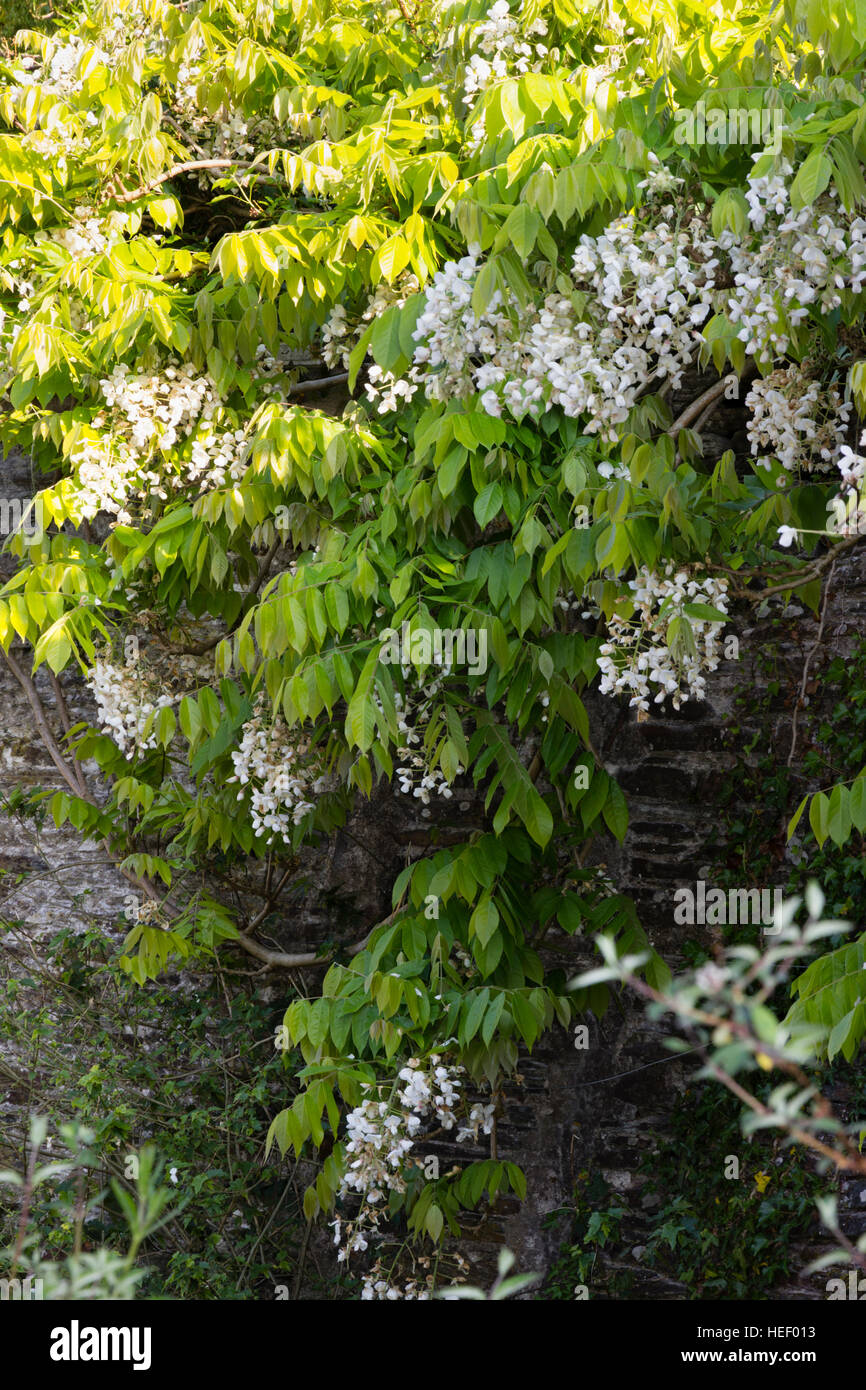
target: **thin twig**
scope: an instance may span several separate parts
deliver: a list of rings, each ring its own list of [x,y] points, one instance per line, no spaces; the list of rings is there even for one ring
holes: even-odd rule
[[[799,711],[804,702],[810,664],[813,657],[821,644],[827,609],[835,566],[835,559],[828,575],[817,634],[814,642],[807,654],[805,659],[798,697],[793,711],[791,744],[787,762],[788,767],[792,766],[797,740]]]
[[[57,676],[49,669],[49,678],[54,694],[56,706],[60,720],[67,738],[71,733],[71,722],[64,694]],[[72,769],[79,786],[80,793],[84,798],[88,798],[90,794],[80,763],[76,756],[72,763]]]
[[[202,656],[214,648],[238,627],[244,615],[244,604],[258,593],[267,575],[274,557],[283,544],[282,538],[277,537],[257,567],[257,574],[245,593],[240,611],[234,623],[223,633],[218,634],[200,643],[181,648],[181,654]]]
[[[657,1003],[680,1018],[713,1028],[723,1026],[749,1045],[756,1040],[747,1026],[737,1020],[723,1017],[674,999],[651,986],[631,972],[624,972],[622,979],[640,995]],[[799,1126],[791,1122],[787,1131],[795,1141],[831,1160],[838,1169],[866,1174],[866,1155],[861,1154],[845,1133],[841,1137],[841,1148],[835,1149]],[[774,1111],[742,1086],[710,1057],[700,1041],[694,1049],[719,1081],[755,1113],[767,1118],[774,1115]],[[760,1042],[761,1049],[779,1069],[785,1071],[801,1086],[811,1087],[812,1083],[800,1067],[772,1045]],[[823,1106],[822,1114],[832,1113],[826,1098],[818,1096],[815,1103]]]
[[[297,1300],[299,1295],[312,1226],[312,1222],[308,1221],[306,1225],[300,1251],[292,1295],[293,1301]]]
[[[265,904],[250,922],[244,930],[245,935],[252,933],[266,918],[273,909],[285,884],[294,871],[294,866],[290,866],[285,871],[275,889],[268,894]]]

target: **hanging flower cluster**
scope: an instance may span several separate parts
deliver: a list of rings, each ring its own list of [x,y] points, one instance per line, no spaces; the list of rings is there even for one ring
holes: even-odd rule
[[[434,277],[414,333],[417,346],[409,379],[423,386],[429,400],[478,395],[487,414],[537,417],[557,405],[570,417],[587,416],[586,430],[612,441],[644,387],[656,376],[668,377],[675,386],[696,355],[700,339],[698,329],[712,309],[718,249],[699,216],[687,228],[674,230],[667,223],[672,209],[663,209],[658,225],[644,225],[631,215],[618,219],[599,237],[582,236],[572,262],[573,292],[547,295],[540,306],[519,307],[496,290],[478,316],[470,304],[481,257],[477,247],[459,261],[446,264]]]
[[[412,1254],[411,1259],[411,1275],[405,1263],[407,1253],[405,1247],[397,1251],[395,1258],[390,1260],[380,1256],[368,1271],[362,1275],[360,1301],[428,1301],[433,1297],[437,1281],[441,1284],[443,1277],[443,1258],[452,1267],[453,1273],[450,1277],[450,1285],[465,1283],[470,1271],[468,1261],[457,1251],[449,1251],[446,1257],[438,1252],[434,1262],[430,1256]]]
[[[100,386],[106,403],[114,412],[119,428],[125,428],[131,449],[141,455],[156,447],[164,451],[173,447],[179,439],[190,434],[200,418],[206,420],[212,418],[218,398],[217,386],[209,376],[198,373],[192,363],[178,364],[172,360],[162,371],[150,373],[132,373],[126,363],[116,364],[110,377],[102,380]]]
[[[192,365],[171,361],[161,370],[133,373],[126,364],[118,364],[100,384],[107,409],[94,415],[91,429],[82,429],[68,456],[77,476],[76,513],[89,520],[104,511],[126,525],[134,521],[129,507],[152,496],[167,499],[170,479],[156,452],[166,453],[188,438],[201,423],[200,437],[193,448],[186,475],[188,482],[204,481],[211,486],[237,476],[244,448],[233,432],[216,435],[212,422],[218,405],[217,387],[209,376],[198,374]]]
[[[367,1096],[346,1117],[347,1136],[345,1146],[348,1163],[337,1195],[341,1199],[352,1193],[361,1196],[362,1204],[359,1214],[348,1226],[348,1235],[343,1236],[343,1218],[338,1217],[331,1224],[335,1232],[334,1243],[341,1246],[338,1256],[340,1262],[347,1261],[352,1253],[367,1250],[369,1235],[378,1225],[383,1200],[387,1192],[405,1193],[407,1160],[425,1118],[433,1115],[444,1129],[454,1129],[456,1122],[454,1110],[459,1098],[461,1067],[448,1068],[435,1053],[429,1060],[429,1069],[425,1070],[418,1059],[412,1058],[397,1076],[405,1084],[401,1090],[396,1084],[390,1100],[380,1099],[374,1086],[369,1086]]]
[[[866,533],[866,456],[855,452],[849,445],[843,443],[833,461],[841,476],[842,491],[827,501],[827,533],[841,537],[859,536]],[[788,547],[799,541],[799,533],[796,527],[786,524],[778,527],[778,545]],[[860,437],[860,447],[866,446],[866,431]]]
[[[115,0],[116,12],[112,17],[102,5],[98,42],[78,34],[66,34],[60,39],[49,34],[43,37],[39,57],[29,52],[18,58],[11,70],[13,96],[19,88],[37,85],[60,96],[76,96],[81,93],[88,75],[99,65],[112,69],[125,55],[131,43],[141,42],[149,56],[163,56],[168,48],[167,40],[154,20],[153,9],[148,0]]]
[[[675,710],[690,698],[704,700],[706,689],[705,673],[716,669],[719,663],[718,638],[725,623],[688,615],[686,605],[701,604],[727,613],[727,579],[710,577],[695,578],[669,564],[663,577],[644,567],[630,584],[636,611],[628,618],[615,612],[609,623],[608,640],[601,646],[597,664],[601,672],[600,692],[608,695],[629,694],[629,705],[648,712],[651,697],[657,705],[670,696]]]
[[[20,313],[28,313],[31,307],[31,302],[36,290],[35,283],[23,274],[16,273],[25,269],[25,262],[20,258],[7,263],[3,270],[1,282],[2,288],[10,291],[19,297],[17,307]],[[0,325],[5,319],[5,312],[0,308]],[[16,330],[18,325],[13,325]]]
[[[675,176],[665,167],[659,164],[657,156],[655,156],[657,167],[651,168],[648,172],[646,178],[638,183],[638,188],[646,190],[645,197],[649,199],[663,197],[674,192],[685,183],[683,179]]]
[[[494,1105],[475,1104],[470,1109],[467,1123],[458,1127],[458,1113],[464,1104],[461,1094],[464,1067],[447,1064],[439,1054],[433,1054],[425,1061],[412,1057],[399,1072],[389,1099],[381,1099],[377,1087],[368,1084],[363,1101],[346,1116],[345,1152],[348,1160],[337,1195],[339,1201],[352,1196],[362,1198],[359,1212],[349,1221],[340,1214],[331,1223],[339,1262],[347,1262],[353,1253],[366,1251],[370,1241],[376,1235],[380,1219],[387,1218],[387,1193],[405,1193],[408,1169],[421,1161],[410,1157],[426,1122],[450,1132],[456,1129],[457,1143],[492,1131]],[[390,1294],[374,1287],[383,1275],[374,1267],[369,1276],[370,1297],[407,1297],[405,1290]]]
[[[766,366],[789,351],[792,332],[807,318],[812,304],[828,315],[841,306],[841,290],[860,293],[866,281],[866,220],[846,214],[832,188],[810,205],[795,213],[791,208],[787,181],[793,173],[790,163],[784,160],[773,174],[750,176],[746,190],[749,226],[741,233],[725,229],[718,238],[719,247],[729,255],[735,286],[727,307],[728,317],[739,326],[738,336],[746,345],[746,351]]]
[[[395,1301],[399,1300],[414,1301],[428,1301],[433,1297],[434,1277],[429,1273],[423,1283],[413,1278],[399,1284],[392,1283],[393,1273],[385,1268],[383,1261],[378,1260],[370,1270],[362,1276],[362,1284],[360,1296],[361,1301]]]
[[[14,77],[19,87],[39,85],[46,91],[62,96],[78,95],[84,86],[86,69],[82,71],[84,60],[89,53],[92,66],[100,63],[107,66],[110,62],[110,55],[101,47],[95,47],[80,36],[68,34],[62,43],[47,39],[45,58],[41,60],[32,55],[25,55],[14,71]]]
[[[73,257],[95,256],[108,250],[122,240],[122,218],[117,215],[111,215],[107,218],[100,217],[95,210],[84,205],[79,205],[74,210],[71,220],[63,226],[51,230],[47,235],[52,242],[63,247]]]
[[[828,502],[828,529],[840,536],[863,535],[866,531],[866,497],[863,492],[866,479],[866,456],[856,453],[849,446],[843,446],[836,460],[844,490]],[[860,447],[866,446],[866,431],[860,437]]]
[[[471,1139],[477,1142],[481,1131],[486,1135],[491,1134],[494,1122],[495,1104],[488,1104],[476,1103],[470,1108],[468,1120],[458,1131],[456,1138],[457,1142],[461,1142],[465,1139]]]
[[[156,471],[145,467],[137,455],[131,451],[125,441],[108,434],[94,434],[81,439],[69,453],[69,461],[76,470],[78,489],[76,512],[81,519],[94,519],[101,511],[113,515],[120,524],[132,524],[133,518],[127,506],[133,497],[139,498],[160,487],[160,474]]]
[[[155,719],[160,710],[173,705],[175,697],[164,693],[163,681],[136,657],[129,657],[122,666],[117,666],[107,655],[98,659],[86,675],[86,683],[96,699],[98,711],[97,719],[102,732],[110,736],[123,753],[143,752],[156,747]]]
[[[840,306],[842,289],[857,294],[866,284],[866,221],[846,214],[831,191],[800,212],[791,212],[788,186],[791,167],[784,163],[774,175],[752,175],[747,184],[748,223],[739,233],[728,229],[714,237],[701,214],[674,228],[672,206],[658,203],[671,182],[666,170],[652,170],[645,181],[651,198],[641,215],[621,216],[596,237],[583,235],[572,259],[572,291],[546,295],[538,305],[521,305],[507,292],[496,288],[476,314],[471,301],[482,263],[480,248],[473,246],[459,261],[446,263],[431,281],[416,325],[413,364],[397,388],[387,373],[374,369],[381,410],[395,409],[420,386],[430,401],[479,397],[481,408],[491,415],[536,418],[556,405],[611,442],[649,381],[662,377],[677,386],[698,352],[701,324],[723,304],[747,348],[767,369],[790,349],[791,334],[816,304],[827,314]],[[808,383],[799,402],[796,369],[788,368],[754,387],[749,401],[756,411],[749,438],[755,453],[768,446],[778,450],[786,469],[814,454],[827,463],[843,438],[849,410],[835,390]],[[723,261],[735,281],[732,292],[718,286]],[[338,316],[336,338],[346,331],[344,317]]]
[[[260,702],[252,719],[242,726],[240,745],[231,754],[235,774],[227,780],[240,785],[237,801],[245,801],[249,789],[251,822],[255,835],[264,837],[268,845],[279,837],[291,844],[291,829],[316,808],[315,798],[326,788],[327,781],[320,755],[312,748],[310,739],[287,726],[282,718],[272,719],[264,704]]]
[[[404,271],[391,286],[381,281],[359,316],[349,316],[344,304],[337,304],[331,312],[321,331],[322,355],[327,366],[348,368],[352,351],[370,324],[380,317],[385,310],[393,306],[400,307],[413,295],[420,291],[420,283],[413,273]],[[411,400],[418,388],[406,378],[399,378],[374,364],[369,367],[365,393],[369,401],[377,404],[378,414],[397,409],[400,399]]]
[[[423,748],[424,732],[429,720],[433,702],[452,668],[452,662],[443,654],[440,674],[426,681],[413,664],[401,667],[407,694],[396,691],[394,696],[399,734],[403,740],[397,747],[395,769],[400,792],[418,799],[427,807],[433,793],[447,800],[452,797],[453,792],[441,768],[430,766]],[[459,775],[465,770],[458,764],[455,775]]]
[[[189,461],[185,468],[185,476],[189,482],[198,484],[203,491],[224,486],[230,482],[239,482],[247,470],[251,446],[249,437],[243,429],[220,429],[212,423],[198,430],[192,442]]]
[[[509,0],[497,0],[481,22],[467,27],[470,47],[477,50],[471,53],[464,70],[463,83],[463,100],[470,108],[489,85],[509,76],[518,76],[527,72],[541,70],[548,52],[547,46],[541,42],[529,43],[528,39],[546,37],[548,30],[547,21],[539,16],[525,25],[521,18],[511,14]],[[481,148],[487,135],[483,113],[469,128],[467,143],[469,153],[474,154]],[[452,30],[446,39],[446,51],[457,41],[457,34]]]
[[[26,314],[38,304],[43,318],[83,335],[92,334],[96,326],[90,312],[72,285],[66,285],[69,320],[62,317],[50,299],[40,298],[46,287],[50,290],[57,275],[57,258],[53,248],[61,247],[74,259],[95,257],[109,251],[123,240],[129,225],[129,217],[115,211],[105,216],[99,215],[92,207],[82,204],[67,213],[68,220],[61,225],[35,231],[29,248],[30,258],[26,261],[20,257],[7,262],[0,273],[0,288],[17,293],[19,297],[17,309]],[[0,309],[0,333],[4,311]],[[70,148],[67,152],[73,156],[77,152]],[[39,132],[28,132],[28,139]]]
[[[523,36],[520,19],[511,14],[509,0],[496,0],[482,21],[472,28],[472,46],[478,50],[469,57],[464,76],[464,99],[469,106],[489,84],[509,76],[520,75],[529,71],[535,60],[543,59],[548,53],[547,46],[542,43],[529,44]],[[538,17],[526,27],[526,37],[546,37],[548,30],[547,20]]]
[[[241,481],[248,466],[252,441],[246,431],[232,425],[219,401],[216,385],[208,375],[197,374],[192,365],[171,363],[151,373],[132,374],[122,363],[100,385],[108,410],[94,416],[92,431],[83,431],[68,456],[76,469],[78,485],[77,510],[81,517],[92,518],[103,511],[130,525],[133,519],[129,507],[153,497],[165,500],[180,486],[192,485],[203,491]],[[264,389],[283,395],[282,379],[288,365],[266,353],[259,354],[255,373],[268,379]],[[164,457],[185,446],[182,456]],[[146,520],[152,512],[145,507],[141,517]]]
[[[753,455],[760,455],[759,463],[770,454],[789,472],[831,468],[835,456],[845,440],[852,404],[844,402],[835,387],[824,388],[818,381],[808,378],[800,366],[791,364],[755,381],[744,402],[750,411],[747,434]]]
[[[98,125],[96,116],[90,111],[83,116],[84,130],[75,130],[70,124],[61,124],[59,120],[45,129],[34,128],[21,137],[22,148],[28,156],[37,156],[55,167],[60,178],[64,180],[68,177],[69,163],[82,160],[91,152],[91,139],[87,128]],[[33,161],[38,165],[39,158]]]

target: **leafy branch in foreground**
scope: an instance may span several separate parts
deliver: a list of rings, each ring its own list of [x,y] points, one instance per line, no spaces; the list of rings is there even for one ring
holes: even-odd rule
[[[28,1161],[23,1174],[8,1170],[0,1171],[0,1186],[11,1187],[18,1195],[17,1232],[13,1246],[2,1252],[8,1262],[8,1278],[37,1280],[41,1297],[51,1300],[134,1299],[149,1270],[135,1261],[145,1240],[178,1217],[186,1202],[175,1202],[173,1190],[162,1183],[164,1165],[152,1144],[145,1144],[138,1155],[133,1190],[113,1178],[110,1185],[129,1236],[125,1255],[106,1246],[90,1251],[82,1248],[82,1233],[89,1214],[104,1202],[106,1191],[85,1194],[84,1179],[89,1170],[99,1168],[99,1159],[93,1147],[94,1132],[84,1126],[72,1124],[60,1125],[58,1137],[70,1157],[39,1164],[40,1151],[47,1146],[47,1120],[39,1115],[31,1120]],[[68,1208],[74,1225],[74,1249],[61,1261],[46,1260],[41,1250],[39,1231],[30,1225],[31,1202],[37,1190],[60,1180],[67,1186],[59,1205]],[[69,1180],[78,1177],[74,1191],[69,1189]]]
[[[797,1002],[780,1018],[775,1010],[780,991],[810,991],[809,972],[824,967],[830,956],[815,961],[791,986],[791,971],[815,955],[817,944],[850,929],[849,924],[821,919],[825,897],[813,881],[805,892],[807,920],[801,927],[794,922],[802,903],[799,897],[784,901],[773,916],[772,941],[762,946],[730,945],[719,949],[716,959],[675,978],[663,989],[654,988],[635,974],[642,957],[620,955],[612,942],[600,936],[596,941],[607,964],[577,976],[571,983],[575,989],[618,980],[648,1000],[647,1013],[655,1019],[671,1012],[685,1033],[685,1039],[669,1038],[666,1043],[674,1052],[697,1052],[704,1064],[696,1076],[718,1081],[743,1103],[742,1128],[746,1135],[765,1128],[777,1128],[815,1155],[820,1173],[866,1173],[864,1117],[843,1123],[821,1091],[816,1070],[822,1054],[831,1056],[842,1046],[839,1040],[851,1024],[847,1016],[841,1031],[833,1007],[808,1012]],[[812,1267],[819,1268],[848,1257],[866,1269],[866,1236],[853,1245],[840,1232],[835,1199],[827,1196],[818,1203],[821,1219],[843,1244]],[[748,1083],[748,1073],[757,1069],[767,1073],[777,1071],[788,1077],[771,1090],[766,1100],[759,1099]]]

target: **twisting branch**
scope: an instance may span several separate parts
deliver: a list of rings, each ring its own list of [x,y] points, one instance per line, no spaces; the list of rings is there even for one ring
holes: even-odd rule
[[[717,397],[706,406],[706,407],[695,422],[694,427],[695,433],[700,434],[712,418],[719,406],[721,398]]]
[[[82,789],[72,768],[65,759],[48,722],[43,704],[31,676],[22,669],[10,652],[2,649],[5,660],[26,696],[35,720],[42,741],[57,770],[73,794],[98,809],[98,802],[86,786]],[[120,873],[131,885],[154,901],[160,902],[160,895],[153,885],[117,864]],[[109,842],[103,838],[101,842],[104,850],[114,863],[114,856]]]
[[[226,169],[235,169],[239,172],[246,172],[256,166],[252,162],[241,166],[235,159],[205,159],[181,162],[171,166],[157,176],[133,190],[112,194],[114,201],[123,204],[131,203],[145,196],[155,188],[175,178],[185,174],[203,170]]]
[[[308,966],[323,966],[340,950],[351,956],[359,955],[366,947],[373,932],[378,928],[392,924],[405,906],[405,892],[398,906],[385,918],[371,925],[362,939],[349,945],[336,946],[330,951],[324,954],[313,952],[289,953],[271,949],[263,946],[245,933],[227,944],[236,944],[269,967],[290,969]],[[256,926],[264,914],[260,912],[255,920]]]
[[[266,900],[263,906],[244,929],[243,935],[248,936],[261,924],[273,909],[284,886],[293,872],[292,866],[286,869],[275,888],[269,892]]]
[[[853,535],[834,545],[832,549],[817,559],[809,562],[806,567],[798,571],[792,571],[783,581],[756,592],[741,585],[731,586],[728,591],[731,597],[759,605],[764,599],[802,587],[818,578],[827,569],[833,566],[840,556],[852,549],[864,538],[860,535]],[[701,566],[712,573],[723,573],[737,579],[758,579],[766,576],[767,570],[749,569],[736,570],[728,566],[705,561]]]
[[[839,556],[850,550],[864,538],[859,535],[854,535],[834,546],[832,550],[812,563],[807,570],[801,572],[800,575],[785,582],[763,590],[757,596],[744,591],[742,596],[755,603],[766,598],[804,585],[819,577],[824,571],[834,565]]]
[[[82,792],[74,773],[64,757],[47,720],[43,706],[32,679],[19,665],[11,653],[3,649],[3,655],[13,675],[21,687],[27,699],[34,717],[41,739],[56,769],[74,795],[81,796]],[[91,795],[85,791],[84,798],[95,804]]]
[[[297,383],[287,388],[287,395],[294,396],[309,394],[334,386],[348,383],[350,373],[344,372],[330,376]]]
[[[714,384],[687,407],[666,431],[671,437],[690,425],[709,405],[713,404],[724,394],[728,384],[727,379],[724,378]]]
[[[286,871],[269,900],[234,943],[270,968],[290,969],[325,964],[337,950],[345,950],[351,957],[363,951],[373,930],[393,922],[403,907],[403,902],[383,921],[372,925],[361,940],[346,946],[337,947],[323,956],[314,951],[292,953],[271,949],[254,940],[250,934],[264,919],[272,909],[290,873]],[[65,759],[48,722],[43,705],[32,679],[9,653],[3,649],[4,658],[27,698],[41,738],[57,770],[72,793],[98,809],[97,800],[86,787],[82,790],[72,769]],[[130,884],[160,907],[171,894],[163,896],[151,882],[117,865],[120,873]],[[113,860],[113,854],[108,840],[102,839],[102,847]]]
[[[283,543],[279,535],[273,542],[259,564],[256,576],[246,595],[247,599],[258,593],[268,574],[273,560]]]
[[[241,935],[233,942],[249,954],[272,968],[289,969],[322,964],[330,957],[320,956],[315,952],[288,953],[268,948],[246,935]]]

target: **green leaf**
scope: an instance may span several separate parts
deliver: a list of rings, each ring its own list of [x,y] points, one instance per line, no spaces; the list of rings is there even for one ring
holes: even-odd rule
[[[375,736],[376,716],[376,707],[371,695],[376,670],[379,663],[379,649],[377,645],[368,656],[353,695],[349,702],[346,717],[346,732],[352,743],[362,751],[367,751],[372,745]]]
[[[850,787],[849,802],[849,808],[852,821],[854,826],[861,834],[866,832],[866,777],[858,777]]]
[[[371,266],[371,277],[374,281],[385,278],[391,285],[409,263],[410,257],[409,247],[402,236],[398,233],[393,235],[384,242],[374,256]]]
[[[824,793],[818,792],[812,798],[809,810],[809,821],[819,847],[823,846],[829,832],[829,800]]]
[[[833,789],[829,798],[828,815],[828,828],[829,836],[838,847],[844,844],[850,835],[852,822],[849,807],[849,790],[844,784],[837,784]]]
[[[726,623],[730,621],[729,616],[720,610],[704,603],[688,603],[683,605],[683,613],[689,618],[702,621]]]
[[[476,994],[470,1005],[463,1028],[461,1030],[461,1041],[469,1043],[478,1031],[490,1000],[490,989],[484,988]]]
[[[473,509],[476,520],[482,529],[486,528],[501,510],[503,501],[502,489],[498,481],[487,485],[476,497]]]
[[[833,171],[833,165],[824,153],[816,149],[808,157],[800,167],[791,187],[790,194],[792,210],[797,211],[813,203],[828,187]]]
[[[809,801],[808,793],[801,801],[797,809],[788,824],[786,837],[789,841],[794,833],[806,807]],[[866,803],[866,797],[864,797],[864,803]]]
[[[393,370],[399,374],[400,364],[407,365],[407,360],[402,350],[400,328],[401,310],[395,306],[387,309],[374,322],[369,344],[369,348],[377,363],[386,370]]]
[[[483,947],[487,945],[499,925],[499,913],[489,893],[484,893],[475,909],[470,920],[469,927],[470,936],[476,935]]]
[[[607,825],[620,843],[624,840],[628,825],[628,810],[625,798],[618,784],[611,779],[609,783],[607,800],[604,805],[602,814]]]
[[[434,1242],[438,1242],[442,1234],[444,1223],[444,1219],[442,1211],[439,1206],[434,1204],[430,1206],[425,1218],[425,1229]]]

